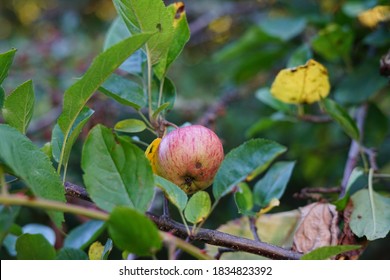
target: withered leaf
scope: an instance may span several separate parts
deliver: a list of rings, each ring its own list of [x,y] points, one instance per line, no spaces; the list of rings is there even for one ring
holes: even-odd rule
[[[353,209],[354,209],[353,204],[351,199],[350,199],[344,210],[342,215],[343,217],[343,226],[342,231],[340,235],[338,245],[357,245],[355,244],[361,245],[361,248],[359,249],[346,252],[337,256],[336,259],[343,259],[354,260],[358,259],[368,245],[368,241],[365,239],[360,239],[360,241],[352,231],[350,227],[350,222]]]
[[[306,253],[320,247],[338,244],[338,238],[339,230],[337,226],[337,212],[335,206],[327,203],[315,202],[299,209],[301,214],[301,217],[293,239],[293,249],[299,252]]]

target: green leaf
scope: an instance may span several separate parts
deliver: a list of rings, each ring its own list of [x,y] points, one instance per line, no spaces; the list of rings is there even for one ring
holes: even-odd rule
[[[157,175],[154,175],[155,183],[160,189],[162,189],[165,195],[169,200],[169,201],[177,207],[180,211],[184,210],[187,204],[188,198],[187,194],[175,184]]]
[[[359,131],[355,122],[345,110],[344,108],[343,108],[334,101],[328,98],[324,100],[323,99],[323,103],[326,111],[330,116],[331,118],[337,122],[348,136],[357,141],[359,141],[360,135]]]
[[[227,154],[218,171],[215,177],[213,187],[213,194],[216,200],[230,192],[236,185],[248,177],[253,178],[265,170],[276,157],[286,151],[285,147],[273,141],[264,139],[253,139],[232,150]]]
[[[103,82],[109,77],[111,73],[121,65],[126,58],[127,58],[144,44],[151,36],[151,34],[138,34],[119,42],[96,57],[87,71],[82,78],[65,91],[64,100],[63,111],[58,120],[58,124],[64,135],[64,143],[62,147],[63,150],[68,147],[66,142],[79,115],[90,98]]]
[[[62,184],[61,179],[54,169],[48,157],[25,136],[15,129],[7,125],[0,124],[0,154],[0,160],[5,164],[30,187],[34,195],[50,200],[65,202],[64,188]],[[64,219],[63,213],[49,210],[48,213],[58,227],[61,227],[61,224]]]
[[[254,75],[258,75],[262,71],[269,71],[270,67],[273,67],[274,63],[286,55],[288,50],[282,42],[278,39],[269,35],[258,26],[253,26],[246,31],[239,40],[236,41],[229,44],[220,51],[217,52],[214,58],[220,67],[224,69],[223,73],[230,81],[232,77],[239,82],[242,82]],[[227,65],[221,65],[223,61]]]
[[[196,224],[203,221],[209,215],[211,208],[211,201],[210,197],[208,193],[204,191],[199,191],[194,194],[194,196],[193,194],[189,200],[184,212],[185,216],[186,219],[190,222],[194,224]]]
[[[247,138],[253,138],[260,135],[263,131],[269,130],[273,128],[275,128],[276,125],[281,124],[292,124],[297,122],[297,120],[295,117],[286,115],[285,113],[279,112],[275,112],[269,117],[267,117],[261,118],[250,127],[245,133]]]
[[[40,234],[45,237],[48,242],[52,245],[54,246],[56,240],[56,236],[54,231],[51,227],[45,226],[47,225],[37,224],[32,223],[23,226],[22,231],[23,233],[36,234]]]
[[[258,75],[262,71],[268,71],[274,64],[277,61],[286,55],[288,50],[282,42],[278,39],[269,35],[257,26],[255,26],[248,29],[242,37],[238,40],[229,44],[220,51],[218,51],[214,57],[219,66],[224,62],[227,64],[222,66],[224,70],[224,75],[229,78],[229,83],[232,76],[237,82],[242,82],[254,75]]]
[[[335,202],[332,204],[335,204],[337,208],[338,212],[344,210],[347,205],[348,202],[350,197],[353,193],[357,191],[356,189],[360,189],[367,186],[367,177],[363,175],[365,175],[365,170],[361,167],[355,167],[352,172],[348,180],[346,187],[344,196],[339,199]],[[365,178],[365,180],[363,180],[363,183],[359,183],[361,182],[361,178]]]
[[[258,205],[263,208],[267,206],[273,198],[280,199],[282,196],[290,179],[292,172],[294,168],[295,162],[277,162],[269,169],[262,179],[257,182],[254,187],[254,202]]]
[[[79,249],[69,248],[62,248],[58,253],[56,259],[57,260],[88,260],[88,255],[83,251]]]
[[[25,134],[32,117],[34,106],[34,99],[35,101],[33,85],[31,79],[18,87],[5,99],[2,111],[5,121],[10,125],[14,127],[24,134]]]
[[[354,207],[351,217],[350,223],[350,227],[353,233],[360,237],[366,236],[368,240],[373,240],[386,237],[386,236],[390,230],[390,198],[382,196],[375,192],[370,193],[368,189],[362,189],[351,196]]]
[[[280,121],[270,118],[261,118],[256,122],[247,130],[245,134],[247,139],[253,138],[259,135],[264,131],[268,130],[275,127],[275,125]]]
[[[122,250],[126,250],[130,253],[133,253],[140,256],[147,256],[155,254],[162,246],[162,241],[158,230],[156,226],[149,218],[135,210],[124,207],[116,207],[111,214],[108,221],[108,230],[110,236],[117,247]]]
[[[352,72],[347,75],[340,83],[335,86],[334,96],[336,101],[345,104],[359,104],[367,100],[375,94],[379,92],[382,88],[388,84],[388,80],[384,77],[380,76],[378,72],[378,64],[377,60],[371,59],[373,60],[362,61],[356,69]]]
[[[169,107],[171,104],[168,102],[167,102],[163,104],[155,110],[152,117],[156,119],[157,119],[158,114],[159,114]]]
[[[105,244],[103,252],[102,257],[103,260],[107,260],[109,255],[113,248],[113,243],[111,239],[109,238],[108,238],[106,243]]]
[[[287,113],[292,113],[293,111],[293,106],[279,100],[274,97],[271,93],[269,88],[268,87],[264,87],[257,90],[255,94],[256,98],[258,99],[265,104],[278,111],[284,112]]]
[[[151,32],[152,33],[156,33],[146,44],[146,52],[149,54],[152,64],[156,64],[162,56],[163,58],[169,50],[173,37],[173,26],[170,13],[161,0],[145,0],[141,1],[135,0],[114,0],[113,2],[119,14],[132,34]]]
[[[0,53],[0,85],[2,84],[4,80],[8,75],[9,69],[12,64],[16,51],[17,50],[13,48],[8,51],[3,53]],[[1,109],[1,105],[0,107]]]
[[[252,55],[254,51],[268,43],[280,43],[280,41],[266,33],[262,29],[257,26],[252,26],[242,35],[240,39],[236,41],[229,44],[221,50],[217,52],[214,59],[218,62],[228,61],[232,60],[237,59],[244,54],[249,53]]]
[[[104,222],[95,220],[91,220],[71,230],[65,239],[63,247],[69,248],[80,249],[84,249],[88,246],[94,241],[98,238],[105,228]]]
[[[1,245],[5,237],[9,232],[14,222],[14,221],[18,215],[20,210],[20,206],[10,206],[0,205],[0,243]]]
[[[145,122],[141,120],[135,119],[127,119],[125,120],[119,121],[119,122],[115,124],[114,129],[117,131],[131,133],[135,133],[144,131],[147,128]]]
[[[302,65],[306,64],[309,59],[313,58],[313,55],[310,47],[308,44],[304,43],[304,44],[297,48],[291,55],[287,63],[287,68],[293,68]]]
[[[117,17],[112,23],[106,35],[103,49],[105,50],[109,48],[119,42],[131,36],[131,34],[121,17]],[[118,68],[132,74],[138,74],[142,72],[142,64],[146,61],[146,57],[141,49],[136,51],[122,63]]]
[[[9,230],[9,233],[14,235],[19,236],[24,233],[23,232],[23,231],[22,227],[17,224],[12,224],[12,225]],[[14,206],[17,207],[19,206]]]
[[[367,35],[362,41],[367,45],[369,45],[369,47],[372,47],[379,48],[388,46],[390,42],[390,30],[387,28],[377,28],[377,29]]]
[[[170,66],[176,59],[182,51],[185,45],[188,41],[190,37],[190,31],[184,9],[184,3],[178,2],[168,6],[167,10],[170,15],[173,26],[173,38],[168,51],[165,56],[162,56],[157,64],[155,65],[154,70],[158,78],[161,79],[165,77],[166,73]]]
[[[339,246],[326,246],[318,248],[306,254],[301,257],[301,260],[325,260],[337,255],[340,254],[350,251],[359,249],[362,246],[358,245],[341,245]]]
[[[23,232],[22,227],[16,224],[12,224],[10,228],[9,227],[9,232],[2,241],[1,243],[7,251],[10,256],[16,257],[17,254],[16,249],[16,242],[18,237],[23,234]]]
[[[234,195],[235,202],[238,209],[239,213],[246,215],[253,215],[252,209],[254,205],[253,196],[252,192],[248,185],[245,183],[239,183],[238,186],[238,190]]]
[[[0,114],[3,107],[5,98],[5,92],[3,88],[3,87],[0,86]]]
[[[81,163],[84,174],[83,178],[88,192],[95,203],[101,208],[109,212],[116,206],[123,205],[134,208],[142,212],[146,211],[147,207],[153,196],[154,190],[154,182],[152,170],[149,162],[145,156],[143,151],[123,137],[119,137],[113,134],[111,130],[101,125],[96,125],[90,132],[84,144]]]
[[[94,112],[93,110],[88,108],[89,107],[84,107],[80,113],[77,117],[69,133],[67,141],[64,141],[64,137],[63,133],[58,124],[55,125],[52,132],[52,137],[51,142],[53,159],[54,158],[58,163],[60,160],[62,149],[63,151],[63,162],[64,166],[67,165],[73,144],[75,143],[81,131],[84,126],[88,121]],[[65,149],[63,150],[63,143],[67,143]]]
[[[54,248],[47,240],[43,235],[39,234],[30,234],[26,233],[21,235],[17,240],[16,243],[17,259],[22,260],[54,260],[56,257],[56,253]]]
[[[17,253],[15,247],[16,247],[16,243],[18,236],[19,235],[9,234],[8,235],[7,234],[2,242],[2,245],[7,251],[10,256],[16,257]]]
[[[39,149],[50,159],[51,159],[53,155],[52,147],[51,142],[47,142]],[[52,132],[53,134],[53,131]]]
[[[261,27],[263,31],[274,37],[278,38],[284,41],[287,41],[298,35],[303,31],[306,26],[306,20],[303,18],[294,18],[282,17],[280,18],[268,18],[264,20],[260,23],[260,27]]]
[[[316,52],[328,60],[333,61],[337,60],[337,59],[349,57],[354,39],[354,34],[352,31],[345,27],[340,26],[336,24],[331,24],[319,32],[312,42],[312,46],[315,52]]]
[[[113,99],[121,104],[132,107],[137,110],[146,106],[147,103],[142,86],[136,82],[125,78],[115,74],[112,74],[103,84],[99,89],[102,93]]]

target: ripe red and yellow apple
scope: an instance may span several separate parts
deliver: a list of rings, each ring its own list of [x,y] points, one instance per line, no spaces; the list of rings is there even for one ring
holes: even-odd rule
[[[157,174],[174,183],[184,190],[187,194],[191,194],[209,187],[212,183],[215,176],[224,157],[223,147],[221,142],[217,135],[212,130],[200,125],[191,125],[185,127],[179,128],[169,133],[163,138],[158,146],[155,157],[155,170]]]

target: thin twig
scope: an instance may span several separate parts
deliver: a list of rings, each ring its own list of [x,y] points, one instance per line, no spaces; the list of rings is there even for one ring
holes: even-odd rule
[[[255,240],[259,242],[261,242],[261,240],[258,234],[256,223],[256,218],[254,217],[249,217],[249,221],[250,229],[253,235],[254,239]]]
[[[107,221],[109,216],[106,212],[99,210],[91,208],[87,208],[82,206],[69,204],[58,201],[54,201],[41,198],[35,198],[20,194],[10,194],[4,196],[0,194],[0,204],[5,205],[16,205],[25,206],[44,209],[47,210],[52,210],[79,215],[87,217],[98,220]]]
[[[224,115],[229,104],[239,99],[240,97],[240,93],[238,89],[233,89],[223,94],[219,101],[215,103],[207,109],[207,110],[197,122],[198,124],[211,128],[214,126],[216,121],[220,116]]]
[[[327,123],[333,120],[332,119],[332,118],[327,115],[311,115],[306,114],[298,116],[299,119],[307,122],[320,123]]]
[[[339,193],[340,191],[340,187],[322,187],[312,188],[308,187],[310,188],[304,188],[299,191],[299,192],[294,194],[293,197],[299,199],[312,199],[318,201],[324,200],[323,194],[332,194]]]
[[[344,196],[349,178],[353,170],[356,166],[357,164],[360,151],[360,146],[358,142],[354,140],[353,139],[349,150],[348,157],[344,170],[343,178],[342,178],[340,195],[338,196],[342,197]],[[362,139],[363,138],[364,128],[363,130],[368,108],[367,104],[362,104],[357,110],[355,120],[356,118],[356,123],[360,133],[360,138]]]
[[[232,249],[226,248],[218,248],[218,252],[217,253],[214,257],[215,259],[220,260],[220,259],[224,253],[235,252],[237,251]]]
[[[94,219],[105,221],[109,220],[109,214],[100,210],[88,208],[63,202],[31,197],[19,194],[9,194],[7,195],[0,195],[0,205],[16,205],[32,207],[48,210],[52,210],[79,215]],[[170,244],[175,244],[179,248],[198,259],[212,259],[212,257],[208,255],[203,251],[189,243],[168,233],[160,231],[159,233],[162,239]]]
[[[375,171],[379,170],[377,162],[377,152],[373,149],[363,147],[363,150],[365,154],[367,154],[369,160],[370,168],[371,168]]]
[[[175,124],[166,120],[163,120],[162,122],[162,126],[163,125],[166,127],[170,126],[175,128],[176,129],[179,127]]]
[[[206,229],[201,228],[197,231],[196,235],[190,236],[190,240],[195,241],[200,241],[209,244],[229,248],[234,250],[246,252],[264,256],[271,259],[300,259],[302,254],[270,244],[232,235],[214,230]],[[187,230],[184,225],[163,216],[157,216],[151,213],[147,213],[147,215],[158,227],[161,231],[168,231],[176,236],[184,239],[188,237]]]

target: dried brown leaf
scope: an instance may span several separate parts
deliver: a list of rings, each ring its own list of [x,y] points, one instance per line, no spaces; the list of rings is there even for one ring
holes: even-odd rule
[[[360,249],[347,252],[337,256],[337,259],[345,259],[354,260],[358,259],[363,252],[367,246],[368,244],[367,240],[364,239],[359,241],[350,228],[349,223],[350,225],[350,220],[353,209],[353,205],[352,200],[349,200],[349,201],[346,207],[343,212],[343,217],[344,225],[340,236],[338,245],[355,245],[357,244],[362,246]]]
[[[338,245],[338,238],[339,230],[337,224],[338,214],[334,205],[327,203],[315,202],[299,209],[301,214],[300,220],[294,236],[293,245],[293,249],[299,252],[306,253],[320,247]]]

